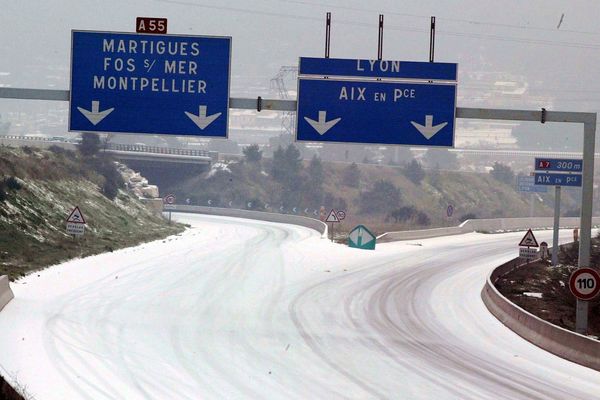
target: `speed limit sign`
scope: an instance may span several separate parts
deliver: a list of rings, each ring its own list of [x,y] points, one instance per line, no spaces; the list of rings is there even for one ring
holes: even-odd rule
[[[570,289],[574,296],[581,300],[590,300],[597,296],[600,291],[600,274],[593,269],[587,268],[580,268],[572,272],[569,283]]]
[[[163,199],[163,203],[168,205],[172,205],[175,204],[175,199],[176,199],[174,194],[167,194]]]

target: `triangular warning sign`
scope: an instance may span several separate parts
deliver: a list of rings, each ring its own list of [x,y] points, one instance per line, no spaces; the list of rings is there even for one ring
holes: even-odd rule
[[[526,234],[522,239],[519,244],[519,246],[534,247],[539,247],[538,243],[531,229],[528,229],[527,233]]]
[[[73,223],[86,224],[84,217],[79,208],[76,206],[71,213],[67,219],[68,224],[69,223]]]
[[[334,209],[332,209],[326,219],[325,222],[340,222],[340,221]]]

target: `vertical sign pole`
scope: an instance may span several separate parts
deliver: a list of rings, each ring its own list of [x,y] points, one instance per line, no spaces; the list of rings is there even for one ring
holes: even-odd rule
[[[169,211],[169,224],[171,224],[171,211]]]
[[[334,223],[332,222],[330,223],[331,237],[331,241],[334,242],[334,230],[333,232]]]
[[[552,256],[552,266],[556,266],[558,263],[558,256],[559,248],[558,244],[559,240],[559,227],[560,213],[561,191],[561,186],[555,186],[555,194],[554,217],[553,235]]]
[[[595,136],[596,126],[596,114],[592,118],[584,123],[583,165],[582,190],[582,199],[580,229],[579,255],[578,266],[580,268],[589,266],[590,259],[591,237],[592,208],[593,204],[593,185],[594,163]],[[576,309],[576,332],[582,334],[587,334],[588,320],[588,302],[578,299]]]
[[[378,60],[382,60],[382,56],[383,38],[383,26],[384,18],[383,14],[379,14],[379,27],[378,46]]]
[[[331,12],[327,12],[326,15],[326,24],[325,45],[325,58],[329,58],[330,54],[330,38],[331,18]]]
[[[534,193],[531,193],[530,196],[530,209],[529,216],[532,217],[534,216]]]
[[[434,58],[435,38],[435,16],[431,16],[430,35],[430,47],[429,58],[429,62],[434,62]]]

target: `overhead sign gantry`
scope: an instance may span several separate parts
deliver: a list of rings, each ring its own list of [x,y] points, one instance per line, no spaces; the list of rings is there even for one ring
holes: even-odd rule
[[[299,70],[296,141],[355,143],[369,143],[437,147],[454,147],[457,64],[376,60],[315,58],[300,58]]]
[[[69,131],[81,131],[209,136],[214,137],[227,137],[230,79],[231,37],[219,37],[80,31],[74,30],[72,34],[71,77]]]

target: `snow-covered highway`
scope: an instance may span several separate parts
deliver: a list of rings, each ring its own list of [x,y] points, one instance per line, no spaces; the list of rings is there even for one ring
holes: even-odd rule
[[[490,269],[515,256],[522,233],[495,235],[472,234],[415,241],[380,244],[375,252],[352,249],[323,240],[317,232],[297,226],[217,217],[178,214],[177,218],[194,226],[180,236],[108,254],[68,262],[31,275],[11,285],[16,297],[0,314],[0,373],[38,399],[299,399],[374,398],[401,399],[600,399],[600,373],[561,359],[526,342],[501,324],[487,311],[479,295]],[[548,240],[552,232],[540,232],[537,239]]]

